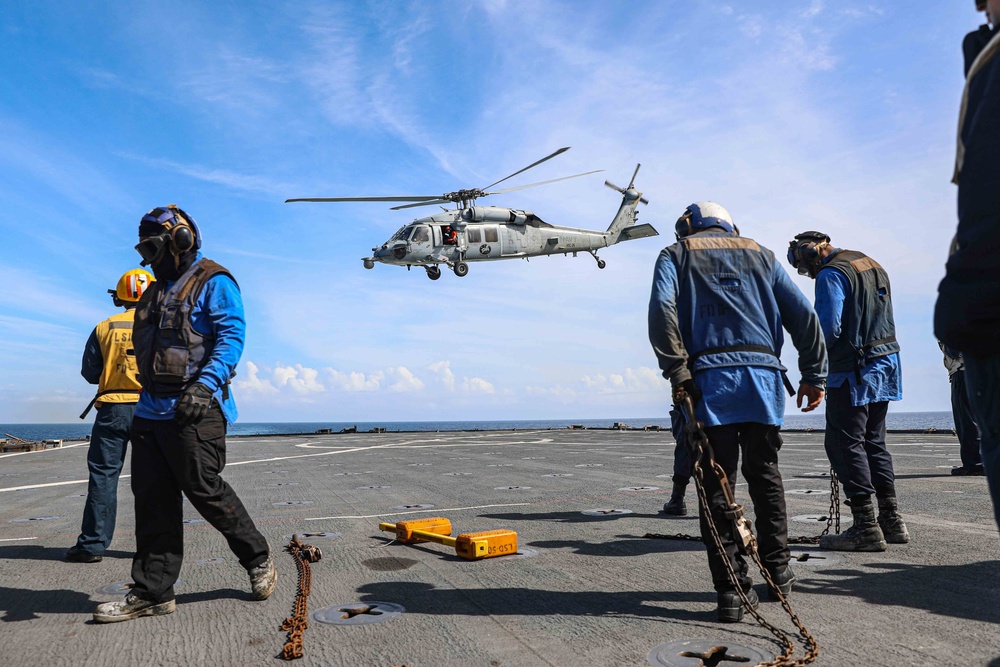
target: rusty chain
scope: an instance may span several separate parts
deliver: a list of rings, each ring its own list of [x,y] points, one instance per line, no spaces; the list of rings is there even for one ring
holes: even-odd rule
[[[704,510],[712,540],[726,567],[728,578],[741,599],[744,609],[753,616],[758,623],[772,634],[783,647],[782,652],[772,661],[761,662],[755,667],[801,667],[815,661],[820,651],[818,643],[793,611],[787,599],[778,588],[762,563],[757,552],[756,541],[748,521],[743,515],[744,508],[736,503],[724,471],[714,459],[713,450],[701,423],[694,420],[694,406],[689,395],[682,391],[676,396],[687,421],[688,442],[693,454],[693,475],[700,503]],[[755,561],[762,576],[779,600],[805,642],[805,655],[801,658],[793,658],[795,644],[789,635],[766,620],[757,610],[752,607],[746,594],[742,589],[717,529],[703,485],[703,471],[701,461],[704,456],[710,468],[718,477],[727,505],[725,512],[727,517],[733,520],[739,538],[738,547]]]
[[[319,561],[322,556],[320,549],[312,545],[301,543],[296,533],[285,548],[286,552],[290,553],[295,560],[298,573],[298,584],[296,597],[294,602],[292,616],[285,619],[279,629],[289,632],[287,640],[283,648],[282,654],[283,660],[291,660],[303,657],[304,651],[302,640],[305,631],[308,627],[308,612],[307,601],[311,588],[311,572],[310,563]]]

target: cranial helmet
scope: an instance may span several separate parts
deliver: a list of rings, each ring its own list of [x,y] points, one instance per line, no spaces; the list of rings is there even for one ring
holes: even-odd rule
[[[815,231],[809,231],[797,234],[789,244],[787,255],[788,261],[797,271],[801,275],[806,275],[815,278],[822,263],[822,252],[831,242],[830,237],[824,233]]]
[[[122,275],[118,281],[117,286],[115,290],[108,290],[109,293],[115,295],[117,301],[130,303],[134,303],[138,302],[144,292],[155,279],[151,273],[143,269],[132,269]]]
[[[156,263],[167,250],[176,258],[201,248],[202,240],[198,225],[192,217],[174,204],[164,207],[157,207],[146,213],[140,221],[139,232],[140,242],[135,247],[143,259],[142,266]]]
[[[732,233],[738,233],[731,216],[725,208],[713,202],[705,201],[694,203],[688,206],[675,224],[675,232],[678,239],[712,227],[716,227]]]

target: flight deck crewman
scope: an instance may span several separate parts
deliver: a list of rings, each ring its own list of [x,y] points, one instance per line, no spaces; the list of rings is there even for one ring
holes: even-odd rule
[[[82,415],[81,420],[96,405],[97,415],[92,429],[88,452],[88,489],[79,536],[75,545],[66,552],[65,560],[77,563],[95,563],[101,561],[113,538],[116,524],[118,482],[125,458],[133,414],[140,390],[131,338],[135,308],[142,294],[153,281],[153,275],[142,269],[133,269],[120,276],[115,290],[109,290],[115,305],[125,309],[98,324],[89,337],[83,355],[81,373],[88,382],[98,385],[98,392]]]
[[[956,250],[948,258],[946,274],[940,285],[934,316],[934,334],[950,348],[962,352],[965,365],[965,381],[974,417],[981,430],[982,459],[993,503],[995,519],[1000,526],[1000,260],[1000,91],[1000,0],[976,0],[977,9],[985,11],[988,24],[967,35],[963,42],[966,78],[958,126],[959,133],[953,182],[958,186],[958,224],[955,238]]]
[[[662,250],[656,264],[649,308],[649,337],[664,376],[672,383],[676,403],[679,389],[696,399],[696,418],[703,423],[717,461],[732,480],[743,450],[742,470],[755,509],[759,556],[774,582],[785,596],[790,593],[795,577],[788,564],[787,520],[783,486],[777,463],[785,401],[783,390],[788,384],[780,358],[785,327],[799,353],[800,382],[797,402],[804,412],[817,408],[823,397],[826,375],[826,351],[816,312],[768,250],[749,238],[740,237],[727,210],[713,202],[698,202],[688,207],[675,226],[678,242]],[[718,554],[705,517],[705,508],[701,508],[701,528],[718,603],[718,621],[737,622],[744,616],[740,598],[729,579],[725,559],[729,560],[740,586],[754,607],[758,603],[744,558],[737,552],[733,522],[723,517],[724,499],[718,479],[707,469],[703,480],[712,516],[727,553]]]
[[[876,261],[860,252],[835,248],[826,234],[812,231],[797,235],[789,244],[788,260],[799,272],[816,280],[815,305],[828,348],[830,368],[826,401],[825,449],[832,466],[843,487],[853,518],[853,525],[842,534],[821,536],[820,547],[827,549],[849,551],[884,551],[889,543],[909,542],[908,530],[898,512],[892,460],[885,443],[888,402],[902,399],[900,347],[896,339],[888,274]],[[878,519],[871,497],[877,497]]]
[[[235,492],[220,476],[225,463],[225,426],[237,419],[236,407],[228,386],[244,347],[245,322],[240,288],[226,269],[201,255],[201,233],[193,218],[174,205],[149,211],[140,221],[138,251],[158,279],[143,296],[135,311],[133,339],[142,390],[132,427],[132,489],[135,497],[136,551],[132,567],[133,588],[123,601],[99,604],[93,618],[100,623],[168,614],[175,610],[174,588],[183,560],[182,491],[195,509],[226,538],[229,546],[249,575],[253,599],[264,600],[274,591],[277,574],[268,545]]]

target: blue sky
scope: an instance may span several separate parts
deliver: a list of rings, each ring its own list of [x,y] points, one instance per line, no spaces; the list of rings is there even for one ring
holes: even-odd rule
[[[249,333],[234,389],[244,421],[364,421],[664,416],[670,400],[647,340],[645,319],[653,264],[685,205],[707,198],[728,207],[743,233],[782,254],[793,234],[822,229],[839,245],[870,253],[891,273],[904,370],[904,399],[894,411],[948,410],[948,383],[931,330],[932,307],[955,222],[955,188],[949,183],[962,75],[960,38],[982,21],[969,2],[822,1],[742,3],[670,1],[628,3],[493,0],[444,2],[31,2],[8,6],[0,22],[0,422],[72,422],[94,392],[78,375],[81,350],[94,324],[114,312],[106,290],[139,259],[133,249],[139,218],[151,207],[176,202],[200,222],[207,255],[231,269],[244,293]],[[573,150],[508,183],[515,185],[601,168],[606,172],[483,201],[526,209],[555,224],[606,229],[620,199],[602,180],[623,184],[641,161],[637,185],[651,202],[639,215],[662,235],[607,249],[602,272],[588,256],[472,264],[469,276],[429,282],[422,272],[381,265],[367,272],[359,260],[415,215],[378,204],[283,204],[288,197],[434,194],[491,183],[564,145]],[[794,350],[787,345],[784,362],[796,370]],[[794,276],[811,299],[813,282]]]

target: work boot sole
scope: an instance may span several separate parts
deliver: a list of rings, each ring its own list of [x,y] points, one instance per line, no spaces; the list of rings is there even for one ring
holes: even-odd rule
[[[93,617],[94,621],[98,623],[109,623],[126,621],[145,616],[160,616],[172,613],[176,610],[176,603],[174,599],[166,602],[136,610],[130,613],[116,614],[105,614],[94,612]]]
[[[884,539],[879,541],[860,544],[856,543],[851,544],[847,543],[842,543],[832,540],[825,540],[821,537],[819,545],[821,549],[837,551],[864,552],[881,552],[887,550],[888,545]]]
[[[905,544],[910,541],[910,537],[908,533],[902,533],[893,535],[885,534],[885,541],[890,544]]]
[[[662,513],[674,516],[687,516],[687,511],[686,506],[682,505],[678,506],[669,503],[663,507]]]

